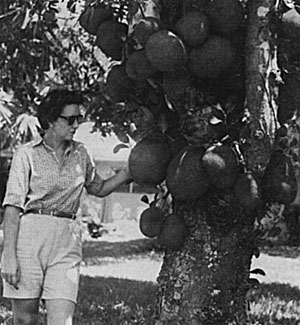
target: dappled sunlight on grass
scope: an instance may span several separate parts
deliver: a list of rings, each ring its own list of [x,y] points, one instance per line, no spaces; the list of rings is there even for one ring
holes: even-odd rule
[[[300,292],[299,288],[293,287],[287,284],[271,283],[273,284],[261,284],[255,289],[251,290],[250,295],[250,302],[251,318],[260,321],[260,324],[290,324],[300,324]]]
[[[10,305],[9,303],[5,304],[5,302],[1,301],[0,312],[0,324],[8,324],[8,321],[12,319],[12,313],[10,309]]]
[[[278,297],[270,296],[264,297],[263,295],[257,303],[251,303],[250,306],[251,310],[251,314],[261,318],[266,316],[270,321],[287,319],[292,320],[292,319],[300,321],[300,302],[292,300],[293,301],[286,302]]]

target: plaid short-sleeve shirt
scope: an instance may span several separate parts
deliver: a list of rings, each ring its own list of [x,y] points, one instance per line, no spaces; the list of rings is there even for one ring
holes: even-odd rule
[[[96,169],[93,160],[82,143],[75,141],[71,141],[66,151],[62,163],[58,160],[55,153],[52,148],[46,145],[41,137],[19,148],[14,154],[10,170],[5,197],[3,202],[3,206],[10,205],[18,207],[25,211],[31,209],[47,209],[56,210],[68,213],[77,213],[79,206],[81,196],[84,186],[89,194],[96,195],[101,189],[103,185],[103,179],[96,173]]]

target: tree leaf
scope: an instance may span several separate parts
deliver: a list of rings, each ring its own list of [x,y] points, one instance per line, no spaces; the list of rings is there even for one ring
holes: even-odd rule
[[[26,8],[26,10],[23,22],[21,28],[21,29],[25,30],[23,29],[26,29],[27,26],[32,18],[30,15],[31,8],[27,7],[29,8]]]
[[[128,145],[122,143],[117,145],[116,145],[113,150],[113,153],[118,153],[119,151],[120,150],[124,148],[129,148]]]
[[[257,274],[265,276],[267,274],[264,272],[265,271],[259,268],[257,268],[252,270],[251,269],[250,273],[255,274]]]
[[[8,123],[10,124],[11,122],[10,117],[12,116],[12,112],[7,108],[0,102],[0,122],[3,119]]]
[[[293,9],[295,6],[295,4],[293,0],[283,0],[284,3],[288,8]]]
[[[247,281],[250,286],[258,286],[260,283],[261,282],[257,279],[253,278],[249,278]]]
[[[147,195],[143,195],[141,199],[141,201],[147,204],[149,204],[149,199]]]
[[[25,138],[27,137],[28,133],[31,134],[32,137],[36,137],[38,134],[38,129],[40,126],[37,117],[23,113],[17,117],[15,124],[11,127],[17,131],[17,133],[21,135]]]
[[[258,247],[253,247],[253,251],[252,254],[257,258],[259,258],[260,254],[260,251]]]
[[[127,134],[123,131],[119,131],[115,133],[117,134],[116,135],[119,140],[124,143],[129,143],[129,138]]]

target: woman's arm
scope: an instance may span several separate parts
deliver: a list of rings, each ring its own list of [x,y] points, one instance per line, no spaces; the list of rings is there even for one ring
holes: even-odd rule
[[[17,239],[18,235],[21,209],[13,206],[6,206],[4,213],[4,219],[3,228],[4,240],[2,256],[1,270],[1,274],[4,279],[10,284],[18,288],[18,284],[20,275],[19,270],[16,254]]]
[[[109,178],[105,180],[102,180],[102,186],[98,188],[98,190],[92,194],[98,197],[104,197],[110,194],[111,193],[121,185],[131,181],[131,177],[127,167],[126,168],[121,170],[116,174]]]
[[[95,164],[92,158],[85,148],[85,153],[84,153],[86,160],[86,177],[85,186],[87,193],[99,197],[104,197],[112,193],[116,189],[123,184],[131,182],[132,180],[129,170],[128,163],[125,168],[121,170],[116,174],[109,178],[104,180],[97,172]]]

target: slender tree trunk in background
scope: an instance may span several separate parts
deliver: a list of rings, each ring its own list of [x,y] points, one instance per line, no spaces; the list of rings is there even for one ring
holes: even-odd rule
[[[182,215],[191,232],[183,247],[178,251],[166,251],[162,268],[158,280],[158,319],[155,325],[217,325],[234,324],[243,325],[248,323],[247,296],[251,259],[254,252],[253,233],[255,214],[248,215],[239,208],[231,190],[217,192],[212,190],[199,200],[186,204],[174,202],[173,207],[175,213]],[[273,6],[273,1],[263,0],[250,0],[248,6],[248,28],[246,42],[246,90],[245,113],[248,122],[242,133],[245,146],[245,157],[247,168],[259,175],[262,174],[269,160],[276,126],[276,104],[274,99],[276,95],[276,76],[278,72],[276,62],[276,53],[273,46],[273,37],[269,29],[269,14]]]
[[[285,206],[284,215],[289,231],[288,244],[299,246],[300,242],[300,160],[300,135],[299,130],[300,118],[299,113],[300,91],[300,46],[299,42],[300,34],[300,15],[295,8],[287,11],[283,14],[282,19],[278,24],[279,43],[278,58],[281,70],[284,71],[283,76],[283,83],[280,88],[279,95],[279,100],[280,104],[278,116],[284,121],[291,117],[293,118],[286,123],[287,129],[287,135],[283,143],[288,144],[285,149],[285,153],[290,157],[293,164],[294,169],[298,185],[298,190],[296,200],[289,206]]]
[[[248,118],[248,122],[244,135],[247,142],[247,150],[245,150],[245,156],[248,168],[253,171],[260,174],[263,172],[269,160],[276,129],[277,127],[277,106],[275,101],[277,94],[278,87],[276,79],[279,73],[277,62],[277,55],[274,37],[270,30],[270,14],[274,7],[275,1],[271,0],[250,0],[248,3],[248,27],[246,45],[246,60],[245,64],[246,70],[246,90],[245,113]]]

